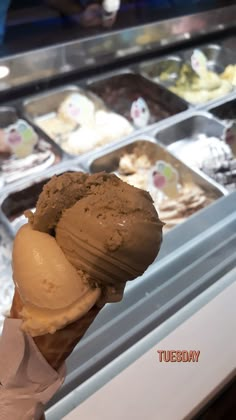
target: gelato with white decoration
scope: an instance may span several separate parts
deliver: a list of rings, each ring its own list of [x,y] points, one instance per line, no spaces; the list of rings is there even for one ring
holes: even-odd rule
[[[114,112],[102,108],[103,103],[96,104],[88,97],[80,93],[72,93],[62,102],[58,109],[57,115],[51,115],[47,118],[38,118],[37,123],[49,136],[61,146],[63,150],[70,154],[75,155],[85,153],[127,136],[133,131],[133,127],[126,118]]]

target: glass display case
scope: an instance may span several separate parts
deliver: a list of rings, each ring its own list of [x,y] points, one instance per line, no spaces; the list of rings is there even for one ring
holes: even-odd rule
[[[16,232],[25,221],[24,210],[34,210],[39,195],[46,182],[55,174],[78,171],[92,173],[103,171],[116,174],[128,183],[149,191],[148,176],[160,160],[178,173],[178,196],[164,204],[151,193],[156,207],[166,225],[160,255],[145,274],[127,286],[124,298],[119,304],[107,304],[68,360],[66,382],[47,407],[47,419],[74,418],[78,415],[94,418],[93,404],[98,404],[101,416],[102,386],[113,387],[111,379],[140,359],[162,340],[217,297],[224,296],[224,306],[232,303],[225,290],[232,286],[231,298],[235,292],[232,285],[235,273],[236,181],[236,102],[235,1],[207,1],[179,2],[174,1],[146,2],[123,1],[112,28],[96,27],[81,27],[81,16],[87,8],[86,1],[78,5],[79,9],[68,13],[51,2],[12,2],[8,17],[5,40],[1,47],[0,74],[0,270],[2,284],[0,295],[0,331],[5,316],[9,310],[13,294],[11,266],[11,249]],[[92,104],[94,123],[66,124],[62,112],[71,101],[77,101],[81,104]],[[235,367],[230,353],[228,364],[213,381],[202,400],[192,402],[197,411],[225,385]],[[29,132],[34,142],[29,152],[22,154],[10,145],[9,137],[16,134],[21,136],[22,146]],[[204,58],[204,75],[197,72],[192,60],[198,54]],[[81,411],[69,414],[80,403]],[[225,322],[234,315],[226,311]],[[0,26],[5,12],[0,8]],[[125,170],[124,159],[129,163],[129,171]],[[142,166],[142,158],[147,163],[145,172]],[[193,377],[193,393],[197,393]],[[146,410],[154,420],[156,415]],[[205,333],[205,346],[209,342]],[[214,311],[221,306],[217,302]],[[204,336],[198,341],[204,344]],[[124,416],[121,409],[117,415]]]

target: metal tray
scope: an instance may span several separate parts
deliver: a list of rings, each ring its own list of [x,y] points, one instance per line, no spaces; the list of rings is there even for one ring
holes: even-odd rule
[[[70,85],[65,87],[49,91],[46,93],[35,96],[28,99],[24,101],[23,105],[23,109],[26,116],[33,121],[38,118],[46,116],[49,114],[56,113],[60,104],[65,100],[68,95],[72,93],[80,93],[86,96],[93,101],[94,101],[95,107],[104,109],[104,105],[101,100],[91,93],[84,90],[74,85]]]
[[[66,98],[69,95],[73,93],[80,93],[92,100],[95,105],[95,109],[105,109],[105,107],[101,100],[91,93],[84,90],[76,86],[67,86],[62,88],[50,91],[44,94],[35,96],[24,101],[23,106],[23,112],[27,119],[43,131],[44,131],[43,127],[39,123],[39,119],[46,120],[56,117],[57,112],[60,105]],[[50,133],[46,133],[67,155],[74,157],[75,155],[69,153],[64,151],[58,139],[50,135]]]
[[[6,228],[11,236],[14,237],[19,228],[26,222],[26,219],[23,212],[29,209],[34,210],[38,197],[42,190],[44,185],[50,180],[53,175],[61,174],[67,171],[70,172],[83,171],[80,167],[75,164],[70,165],[66,164],[62,164],[55,168],[37,177],[32,177],[28,180],[23,181],[11,188],[4,190],[0,197],[0,220]]]
[[[65,132],[60,134],[60,132],[58,129],[58,135],[54,135],[48,131],[40,124],[40,120],[49,120],[55,118],[57,114],[58,109],[61,103],[65,100],[68,95],[74,92],[79,92],[92,101],[95,106],[95,111],[102,110],[109,112],[110,111],[105,105],[103,101],[91,92],[82,89],[76,86],[67,86],[67,87],[55,90],[47,93],[48,94],[39,95],[24,102],[23,106],[25,117],[35,124],[40,127],[42,131],[46,131],[48,136],[61,147],[65,154],[71,157],[80,156],[91,151],[92,150],[104,147],[105,143],[101,145],[99,144],[92,149],[84,151],[80,153],[74,153],[66,151],[63,146],[63,142],[66,141],[67,136],[74,131],[74,128],[66,126],[66,124],[62,125],[66,128]],[[111,143],[112,142],[119,141],[120,138],[112,139]]]
[[[225,129],[225,125],[208,113],[206,112],[197,111],[190,113],[188,117],[181,120],[175,123],[169,125],[159,130],[154,133],[157,140],[164,145],[168,147],[174,143],[185,139],[194,140],[198,138],[199,134],[203,133],[207,136],[213,136],[218,138],[222,138],[224,134]]]
[[[184,63],[191,65],[191,57],[193,53],[193,48],[185,51],[159,59],[139,64],[138,69],[143,76],[167,88],[174,86],[179,76],[182,67]],[[227,65],[232,64],[236,64],[236,54],[229,50],[219,45],[207,45],[199,48],[199,50],[203,52],[207,58],[208,62],[208,69],[217,73],[222,73]],[[200,106],[199,105],[185,101],[190,105]],[[166,73],[163,81],[162,77],[163,71]],[[217,98],[212,101],[208,101],[207,103],[214,102]],[[222,96],[227,96],[227,94]]]
[[[106,105],[111,109],[127,118],[132,124],[133,122],[131,115],[131,105],[139,98],[143,98],[147,104],[150,112],[150,117],[146,125],[152,124],[179,113],[185,111],[188,107],[185,101],[170,92],[162,86],[153,83],[140,75],[128,72],[127,73],[121,72],[123,73],[113,76],[104,78],[94,82],[88,83],[89,89],[102,98]]]
[[[186,144],[193,142],[199,139],[200,135],[204,134],[208,137],[215,137],[221,140],[225,139],[226,129],[226,125],[222,123],[210,114],[202,112],[194,113],[186,119],[170,125],[170,126],[160,130],[155,133],[155,136],[158,141],[168,147],[168,149],[180,159],[190,166],[193,164],[182,155],[181,154]],[[215,159],[215,169],[210,169],[206,170],[207,174],[215,179],[215,181],[219,182],[230,191],[235,190],[236,186],[236,182],[235,171],[236,161],[232,161],[228,164],[229,160],[223,151],[221,151],[221,157],[218,157],[219,153],[215,149],[211,149],[212,161]],[[236,147],[236,135],[230,144],[233,154],[235,153]]]
[[[177,80],[179,76],[180,71],[183,64],[183,61],[180,56],[175,55],[171,55],[160,59],[154,59],[150,61],[141,63],[137,67],[138,71],[145,77],[149,78],[149,79],[166,87],[172,86]],[[164,72],[169,76],[163,80],[161,76]]]
[[[144,136],[121,147],[114,148],[114,150],[107,154],[98,156],[89,164],[88,170],[93,173],[102,171],[119,173],[118,171],[120,158],[125,154],[130,154],[138,150],[142,155],[146,155],[153,166],[157,160],[164,161],[173,166],[178,171],[179,177],[179,182],[184,188],[184,186],[188,187],[193,184],[199,186],[204,192],[207,198],[211,200],[215,200],[226,194],[226,191],[208,178],[196,171],[191,169],[171,154],[168,151],[168,150],[159,144],[152,137]],[[183,212],[180,218],[178,211],[176,217],[169,216],[165,220],[166,212],[161,212],[161,208],[157,204],[157,208],[163,221],[167,223],[165,229],[166,232],[176,226],[181,222],[186,220],[194,211],[190,212],[188,215]],[[143,179],[149,170],[148,169],[143,171]],[[138,179],[138,187],[146,188],[143,184],[140,184]],[[172,207],[173,204],[171,198],[170,201]],[[173,206],[170,211],[173,213]],[[176,202],[176,208],[179,206]],[[155,196],[157,195],[153,190]]]
[[[139,66],[139,70],[145,75],[151,78],[152,80],[156,77],[158,82],[166,86],[174,84],[178,77],[182,66],[186,62],[191,64],[191,57],[195,49],[189,49],[182,52],[181,51],[175,55],[165,57],[161,59],[149,61],[148,63],[141,63]],[[217,73],[222,73],[227,65],[232,64],[236,64],[236,56],[234,52],[221,46],[216,44],[199,47],[198,49],[203,52],[207,59],[207,63],[208,69]],[[171,75],[166,81],[160,79],[161,74],[165,71]]]
[[[38,141],[33,153],[24,158],[17,158],[7,152],[0,154],[0,182],[1,186],[10,184],[24,177],[28,177],[32,174],[43,171],[60,162],[62,158],[62,154],[60,148],[45,137],[40,134],[43,134],[34,128],[38,137]],[[15,108],[11,107],[0,107],[0,128],[5,129],[13,124],[17,123],[20,119]],[[41,156],[41,161],[40,158],[40,154],[46,152],[46,154]],[[30,156],[31,156],[33,160],[30,164]]]
[[[219,105],[214,106],[209,108],[208,111],[218,118],[222,120],[229,121],[236,121],[236,98],[234,98],[230,100]]]
[[[206,57],[208,61],[207,63],[208,69],[219,74],[223,72],[227,66],[232,64],[236,64],[236,55],[233,49],[232,50],[224,47],[218,44],[212,44],[206,45],[199,48],[203,53]],[[194,49],[190,49],[179,54],[182,59],[190,64],[191,57],[193,53]],[[232,91],[226,94],[212,100],[204,104],[210,106],[218,101],[218,100],[229,97],[235,90],[235,87],[232,87]]]
[[[87,165],[83,165],[83,169],[91,173],[102,172],[100,171],[113,172],[117,172],[120,158],[126,153],[132,153],[136,147],[141,147],[148,156],[148,157],[153,164],[158,160],[163,160],[170,164],[178,169],[181,184],[192,181],[208,192],[213,193],[214,197],[217,198],[226,194],[226,190],[219,185],[213,182],[203,174],[189,167],[177,158],[153,138],[149,136],[142,136],[142,138],[135,139],[130,139],[125,145],[114,147],[112,151],[108,152],[107,154],[99,153],[90,160]]]

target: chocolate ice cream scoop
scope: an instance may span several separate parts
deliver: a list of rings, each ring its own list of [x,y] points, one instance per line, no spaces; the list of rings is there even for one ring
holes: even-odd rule
[[[51,233],[53,234],[56,226],[64,210],[65,210],[73,206],[79,200],[91,194],[99,193],[100,190],[104,191],[104,188],[109,188],[111,191],[121,181],[114,175],[103,173],[105,172],[91,175],[81,172],[72,173],[68,172],[58,176],[53,176],[49,182],[45,185],[36,205],[36,210],[34,214],[30,211],[25,212],[33,228],[42,232]]]
[[[56,240],[68,260],[76,269],[85,271],[91,278],[92,284],[109,287],[109,299],[116,300],[121,299],[126,280],[131,280],[142,274],[155,258],[159,250],[162,238],[162,223],[159,219],[151,197],[147,192],[128,185],[113,174],[101,173],[90,175],[78,172],[79,173],[66,173],[52,178],[46,185],[37,202],[35,214],[28,214],[32,227],[37,230],[55,235]]]
[[[91,175],[79,173],[68,173],[52,178],[44,188],[36,205],[35,213],[28,212],[29,223],[19,230],[14,243],[13,254],[13,264],[14,280],[23,304],[22,316],[24,329],[33,336],[51,333],[77,320],[96,304],[101,306],[105,303],[121,300],[126,282],[142,275],[158,254],[162,239],[162,223],[159,219],[150,194],[127,184],[114,175],[102,173]],[[21,251],[24,246],[24,258],[21,258]]]
[[[117,179],[116,185],[111,188],[105,183],[104,188],[80,200],[73,206],[64,212],[56,228],[56,240],[69,261],[76,269],[85,271],[98,286],[112,286],[114,293],[123,289],[126,281],[132,280],[141,275],[154,260],[159,249],[162,237],[162,224],[159,220],[150,195],[146,192],[128,185]]]

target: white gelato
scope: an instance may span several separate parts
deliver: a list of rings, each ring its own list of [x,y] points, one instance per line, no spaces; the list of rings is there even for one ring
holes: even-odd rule
[[[189,165],[205,171],[214,170],[220,168],[223,163],[232,159],[233,155],[229,145],[224,142],[224,141],[214,137],[208,137],[204,134],[200,134],[197,140],[184,140],[176,142],[170,145],[168,149],[172,152],[179,158],[185,162]]]
[[[98,132],[103,140],[102,143],[110,142],[117,139],[124,137],[130,134],[133,130],[132,125],[122,116],[112,112],[108,112],[101,110],[96,112],[95,121],[95,128]]]
[[[63,145],[63,149],[69,153],[74,154],[85,153],[95,148],[100,143],[101,139],[101,138],[98,132],[92,128],[88,127],[82,127],[77,130],[71,133],[66,140]]]

